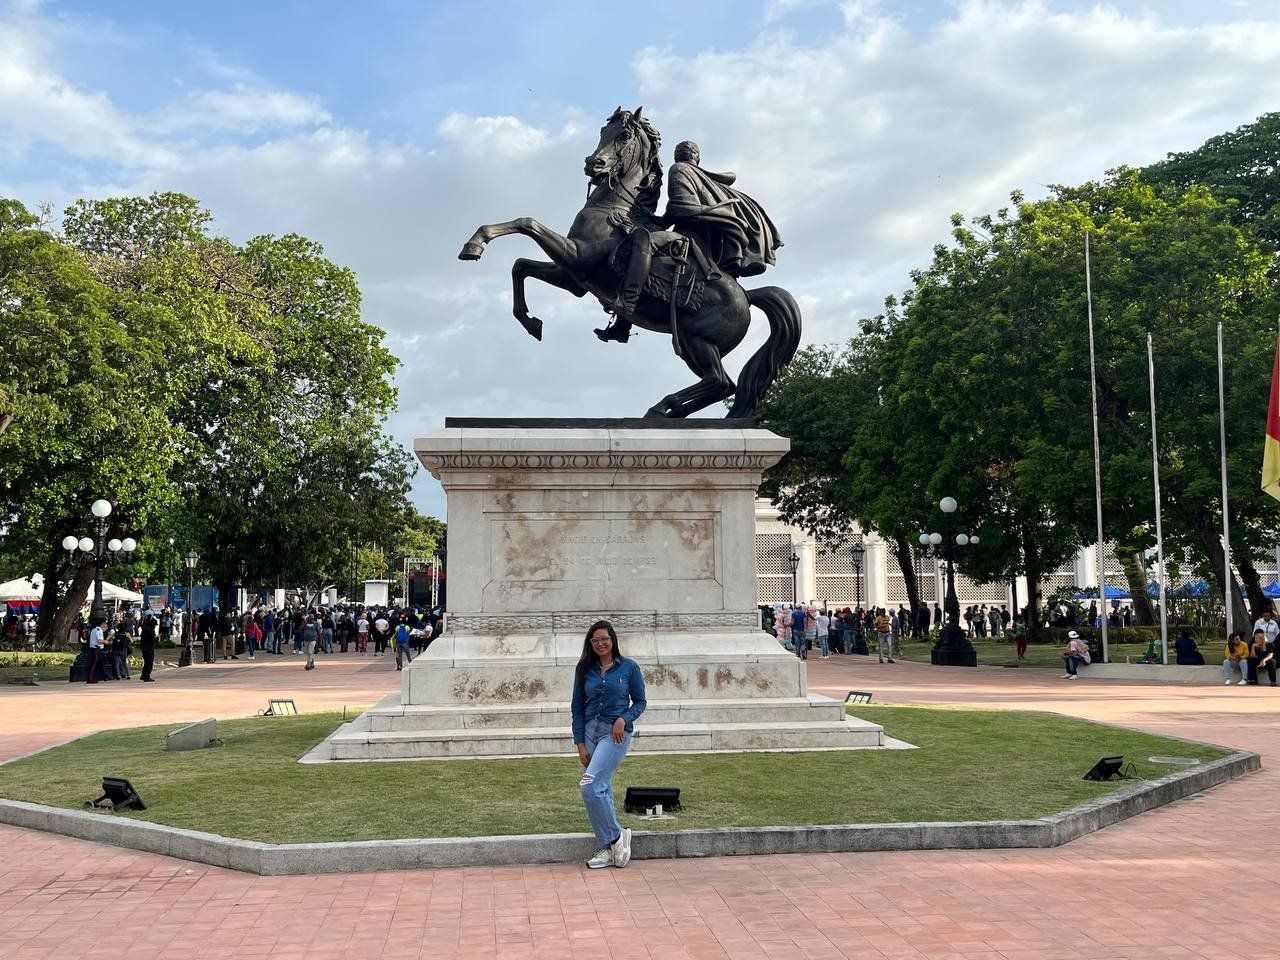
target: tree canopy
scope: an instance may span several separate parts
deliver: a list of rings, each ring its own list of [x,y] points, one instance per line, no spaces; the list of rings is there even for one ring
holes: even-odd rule
[[[1247,217],[1230,189],[1178,179],[1206,175],[1208,162],[1160,167],[1165,179],[1122,167],[1096,183],[1053,187],[1046,199],[1030,203],[1015,192],[1010,207],[970,220],[953,216],[951,235],[900,299],[887,299],[884,314],[860,321],[858,334],[844,348],[803,351],[761,405],[761,421],[793,438],[793,452],[772,472],[770,483],[784,515],[813,530],[827,513],[857,520],[896,543],[936,524],[934,503],[947,493],[961,501],[966,526],[981,530],[982,544],[966,558],[965,573],[983,582],[1025,574],[1032,588],[1095,536],[1084,245],[1090,235],[1106,535],[1138,554],[1154,542],[1146,336],[1154,339],[1166,555],[1189,552],[1201,570],[1223,585],[1216,356],[1216,324],[1224,324],[1233,559],[1256,610],[1263,603],[1255,564],[1275,543],[1275,506],[1256,483],[1271,364],[1276,346],[1277,293],[1266,232],[1274,207],[1265,206],[1267,169],[1274,173],[1276,114],[1245,135],[1237,131],[1228,162],[1214,149],[1220,168],[1253,172]]]
[[[397,399],[391,377],[399,361],[383,346],[383,332],[361,318],[359,289],[351,271],[326,259],[320,245],[297,235],[255,237],[241,246],[211,232],[211,216],[189,197],[169,193],[74,203],[55,234],[14,201],[0,201],[0,418],[0,478],[3,482],[1,551],[40,569],[55,586],[72,573],[58,543],[66,533],[90,533],[86,505],[100,495],[113,501],[112,536],[128,531],[141,545],[134,564],[149,573],[173,562],[167,540],[201,554],[201,573],[224,587],[243,581],[293,583],[335,579],[350,566],[347,544],[390,539],[406,522],[412,457],[383,430]]]

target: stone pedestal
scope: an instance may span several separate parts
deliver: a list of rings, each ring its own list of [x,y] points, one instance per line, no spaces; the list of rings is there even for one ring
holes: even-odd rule
[[[845,719],[842,703],[807,694],[805,666],[759,629],[756,604],[754,500],[762,472],[786,453],[789,441],[742,421],[449,421],[445,428],[415,442],[417,455],[444,487],[448,498],[449,609],[446,632],[403,672],[401,694],[388,698],[332,738],[334,759],[506,755],[572,752],[569,709],[573,673],[591,623],[608,618],[619,633],[621,650],[644,668],[649,707],[636,729],[635,752],[855,747],[883,745],[880,727]]]

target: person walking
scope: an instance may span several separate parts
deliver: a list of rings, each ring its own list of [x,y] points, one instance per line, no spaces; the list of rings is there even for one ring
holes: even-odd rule
[[[246,625],[244,629],[245,635],[245,641],[247,653],[250,660],[256,659],[255,655],[258,648],[262,641],[262,630],[258,623],[256,618],[251,617],[247,621]]]
[[[306,657],[304,669],[308,671],[314,669],[314,656],[319,635],[314,616],[306,615],[303,628],[300,632],[300,638]]]
[[[369,633],[370,625],[366,614],[362,611],[356,624],[357,636],[357,651],[359,655],[363,656],[367,655]]]
[[[830,634],[831,630],[831,618],[825,609],[817,612],[816,619],[817,638],[819,642],[821,651],[821,659],[828,659],[831,652]]]
[[[140,677],[141,682],[154,682],[152,676],[156,644],[160,626],[153,614],[148,614],[143,621],[140,632],[140,645],[143,662],[143,667]]]
[[[622,656],[616,632],[609,621],[599,620],[587,631],[581,656],[576,666],[571,708],[573,738],[583,770],[579,788],[599,849],[586,864],[591,870],[611,866],[625,867],[631,858],[631,830],[618,824],[612,788],[613,777],[632,743],[635,720],[645,711],[646,699],[643,676],[638,663]]]
[[[385,655],[389,641],[390,633],[390,625],[385,611],[380,610],[376,616],[373,625],[373,632],[375,648],[375,656],[381,656]]]
[[[89,634],[90,664],[87,683],[94,683],[98,682],[103,666],[103,660],[105,648],[105,637],[102,619],[93,620],[93,624]]]
[[[275,632],[275,619],[274,612],[268,609],[264,616],[262,625],[264,646],[264,652],[269,652],[273,654],[279,654],[279,650],[278,639]]]
[[[795,608],[791,613],[792,627],[792,638],[796,655],[800,659],[807,660],[806,631],[807,611],[803,605],[797,604]]]
[[[130,679],[130,674],[128,666],[128,657],[130,653],[130,621],[122,620],[118,625],[113,637],[111,646],[113,671],[115,679]]]
[[[218,629],[221,640],[222,660],[239,659],[235,651],[235,627],[231,612],[227,610],[220,613],[218,623]]]
[[[877,639],[878,657],[880,663],[895,663],[893,656],[893,639],[891,618],[882,607],[878,612],[873,624]]]
[[[1013,625],[1013,636],[1015,645],[1016,657],[1017,661],[1024,661],[1025,659],[1028,646],[1028,633],[1026,624],[1021,621],[1015,621]]]
[[[397,671],[402,670],[403,663],[412,661],[411,641],[410,630],[406,617],[402,617],[395,630],[393,639],[395,646]]]

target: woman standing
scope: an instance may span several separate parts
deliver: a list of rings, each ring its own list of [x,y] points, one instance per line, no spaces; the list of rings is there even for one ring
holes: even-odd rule
[[[584,770],[580,782],[580,789],[593,832],[600,847],[586,865],[593,869],[610,866],[625,867],[631,856],[631,830],[621,827],[617,819],[612,789],[612,780],[633,739],[633,724],[646,707],[644,682],[639,664],[621,655],[616,632],[608,621],[601,620],[592,625],[586,635],[582,654],[576,667],[572,703],[573,738]]]

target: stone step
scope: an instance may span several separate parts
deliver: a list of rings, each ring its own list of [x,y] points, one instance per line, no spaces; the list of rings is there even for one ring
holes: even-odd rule
[[[744,751],[877,748],[885,746],[882,726],[855,718],[837,721],[721,723],[646,723],[638,726],[632,752],[638,754],[680,752]],[[425,758],[542,755],[572,755],[574,751],[571,734],[565,726],[550,727],[419,730],[378,731],[341,729],[330,738],[334,760],[373,760]]]
[[[571,727],[571,712],[568,704],[485,705],[473,707],[410,705],[378,705],[367,712],[371,731],[420,730],[555,727],[566,730]],[[812,696],[804,698],[765,698],[748,700],[650,701],[644,715],[644,724],[694,723],[839,722],[844,714],[843,704],[831,698]]]

